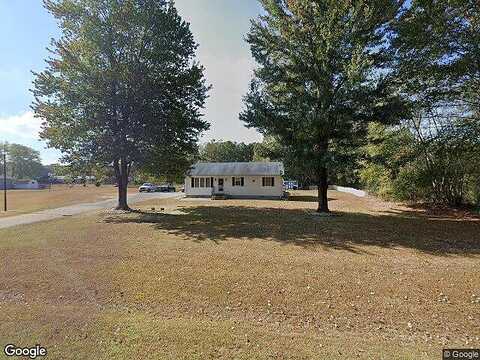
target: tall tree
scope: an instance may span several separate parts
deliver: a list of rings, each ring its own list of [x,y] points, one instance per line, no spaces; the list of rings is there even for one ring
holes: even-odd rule
[[[400,10],[403,2],[399,0],[360,1],[340,0],[260,0],[266,13],[253,22],[247,40],[251,47],[252,55],[260,66],[255,72],[250,91],[244,99],[246,107],[239,117],[250,127],[255,127],[265,134],[277,136],[291,151],[303,166],[304,172],[313,174],[318,185],[318,212],[329,212],[327,193],[329,168],[335,158],[335,151],[351,138],[365,135],[366,125],[370,120],[393,122],[401,115],[400,101],[393,94],[390,85],[387,66],[390,24]]]
[[[10,144],[0,144],[0,148],[6,150],[8,155],[7,168],[7,175],[8,175],[15,179],[34,179],[39,177],[42,175],[44,168],[41,161],[39,152],[27,146],[12,143]],[[3,167],[0,171],[3,172]]]
[[[58,20],[62,33],[61,39],[52,41],[52,57],[47,60],[48,69],[36,75],[33,92],[35,97],[33,108],[37,117],[44,119],[42,136],[50,145],[64,152],[66,161],[80,161],[114,167],[118,184],[118,209],[128,209],[127,198],[127,187],[132,167],[162,168],[163,161],[170,163],[177,155],[195,151],[199,135],[210,126],[202,119],[202,112],[209,88],[204,81],[204,69],[195,59],[196,44],[188,25],[178,14],[173,1],[159,0],[44,0],[45,8]]]

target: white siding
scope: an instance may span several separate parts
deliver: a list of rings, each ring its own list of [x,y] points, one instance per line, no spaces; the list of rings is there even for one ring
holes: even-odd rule
[[[37,181],[33,180],[32,181],[26,182],[16,183],[14,186],[15,189],[40,189],[40,185]]]
[[[212,188],[192,188],[191,185],[191,177],[186,177],[185,180],[185,194],[188,196],[211,196],[212,194]]]
[[[281,198],[283,195],[283,178],[280,176],[274,176],[274,186],[272,187],[262,186],[262,176],[244,176],[244,186],[232,186],[232,176],[221,176],[223,177],[214,176],[214,189],[215,193],[219,193],[218,188],[218,178],[224,178],[224,189],[223,194],[234,197],[274,197]],[[185,184],[185,194],[188,196],[209,196],[213,193],[211,188],[191,188],[191,177],[186,177]]]

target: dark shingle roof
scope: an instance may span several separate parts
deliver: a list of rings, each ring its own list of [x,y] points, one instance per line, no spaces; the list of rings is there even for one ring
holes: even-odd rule
[[[188,173],[189,176],[219,176],[223,175],[230,176],[279,176],[284,174],[284,167],[282,162],[242,162],[220,163],[204,163],[200,162],[192,166],[192,167]]]

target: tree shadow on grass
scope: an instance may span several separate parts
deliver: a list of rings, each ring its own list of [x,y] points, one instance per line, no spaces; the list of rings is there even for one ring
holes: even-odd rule
[[[318,203],[318,196],[313,196],[303,195],[297,196],[299,195],[295,195],[288,198],[288,201],[297,202],[313,202]],[[332,198],[328,198],[328,200],[329,202],[337,200],[338,199]]]
[[[355,253],[368,253],[368,247],[396,248],[397,247],[412,248],[426,253],[438,255],[450,255],[459,254],[467,256],[480,254],[480,222],[472,220],[456,221],[449,219],[435,219],[399,212],[386,215],[374,215],[363,213],[338,213],[332,217],[318,217],[301,209],[290,209],[235,206],[195,206],[181,208],[179,214],[159,214],[140,212],[127,216],[118,215],[106,217],[104,221],[108,223],[128,223],[151,224],[157,229],[194,241],[232,241],[240,239],[263,240],[275,241],[284,244],[292,244],[313,250],[318,248],[324,250],[334,249],[349,251]]]

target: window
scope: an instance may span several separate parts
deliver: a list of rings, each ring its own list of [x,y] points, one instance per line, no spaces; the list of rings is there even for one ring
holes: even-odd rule
[[[191,178],[191,187],[194,188],[212,188],[213,186],[213,178],[209,178]]]
[[[274,187],[274,177],[263,177],[262,180],[262,186],[265,187]]]
[[[232,185],[233,187],[238,186],[244,186],[244,177],[232,177]]]

